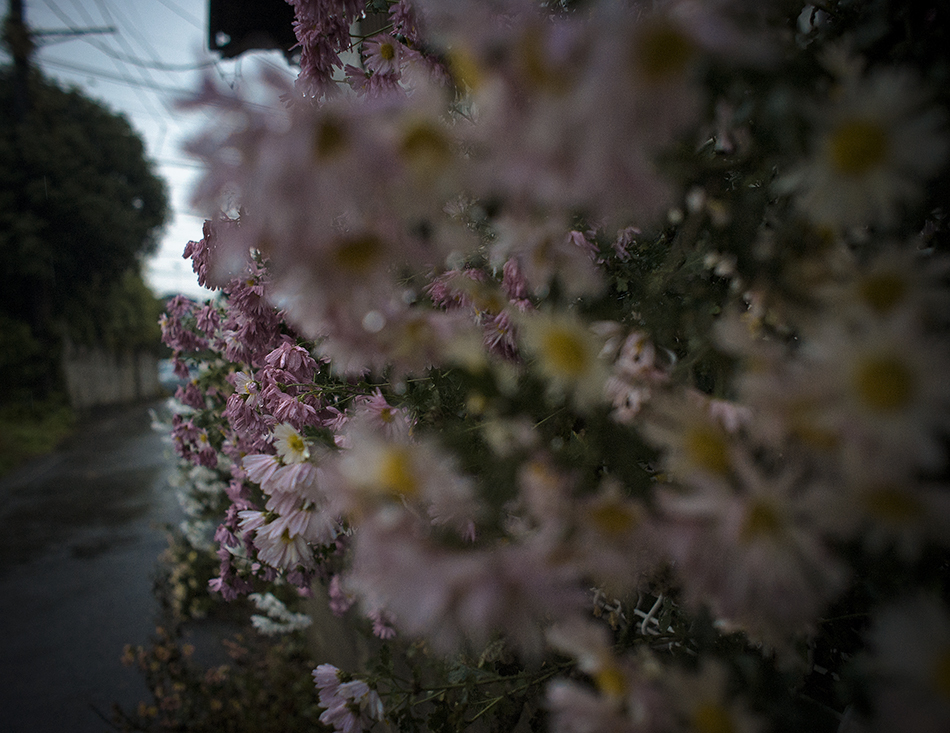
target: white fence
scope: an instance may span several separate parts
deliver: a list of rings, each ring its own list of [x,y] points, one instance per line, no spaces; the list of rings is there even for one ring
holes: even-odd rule
[[[128,403],[157,396],[161,390],[158,375],[158,360],[155,355],[142,352],[135,354],[113,353],[97,347],[84,347],[67,344],[64,350],[64,371],[71,405],[76,409],[84,409],[97,406]]]

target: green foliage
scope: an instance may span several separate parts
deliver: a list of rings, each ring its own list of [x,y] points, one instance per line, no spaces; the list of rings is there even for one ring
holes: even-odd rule
[[[142,258],[154,251],[168,211],[166,187],[146,157],[144,144],[123,115],[117,114],[73,89],[64,90],[35,71],[29,80],[29,109],[23,119],[16,119],[13,102],[13,73],[8,67],[0,69],[0,259],[3,263],[0,311],[3,315],[4,366],[13,358],[12,387],[44,395],[55,387],[62,338],[67,335],[73,342],[132,350],[157,347],[159,335],[154,323],[162,310],[141,279]]]
[[[117,280],[110,282],[99,276],[77,289],[64,316],[64,331],[75,343],[97,343],[116,350],[135,351],[143,350],[156,351],[160,348],[161,332],[158,322],[164,307],[162,301],[152,293],[137,270],[130,269],[120,275]]]
[[[16,404],[0,407],[0,476],[4,475],[28,459],[50,451],[64,438],[70,433],[74,425],[75,417],[72,411],[61,396],[52,396],[44,400],[33,403],[26,401]]]
[[[116,114],[75,90],[65,91],[35,72],[29,88],[31,108],[22,123],[13,118],[11,73],[0,69],[0,244],[8,271],[1,303],[8,312],[24,317],[24,306],[35,302],[34,290],[47,298],[53,313],[60,313],[73,295],[95,278],[107,283],[120,279],[125,272],[138,266],[142,257],[154,251],[169,208],[164,182],[155,175],[141,140],[123,115]]]

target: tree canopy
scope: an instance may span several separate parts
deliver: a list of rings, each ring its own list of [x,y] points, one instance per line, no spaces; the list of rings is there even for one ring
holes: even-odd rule
[[[11,69],[0,69],[0,249],[6,273],[0,301],[6,313],[30,323],[35,328],[47,328],[91,287],[98,288],[119,282],[130,269],[138,270],[143,257],[154,251],[168,212],[167,188],[147,158],[143,142],[125,118],[73,89],[65,90],[34,71],[28,89],[30,107],[22,121],[15,118]]]
[[[135,350],[151,339],[157,343],[155,299],[141,279],[143,258],[155,251],[169,209],[165,182],[157,176],[142,141],[126,118],[73,89],[63,89],[34,69],[29,78],[26,111],[13,103],[16,91],[13,69],[0,67],[0,257],[3,286],[0,290],[0,316],[5,344],[0,349],[0,361],[27,380],[14,387],[46,391],[55,385],[60,344],[64,335],[77,343],[101,343]]]

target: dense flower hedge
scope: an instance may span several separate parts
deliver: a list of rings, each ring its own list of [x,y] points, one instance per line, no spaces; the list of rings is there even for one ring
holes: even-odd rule
[[[373,2],[294,1],[302,57],[295,88],[268,76],[252,100],[207,83],[188,106],[214,109],[215,121],[189,147],[208,166],[194,199],[210,213],[201,240],[186,247],[200,282],[219,291],[208,304],[175,299],[162,326],[184,378],[172,433],[179,455],[219,476],[226,507],[215,535],[221,568],[210,589],[228,599],[257,590],[265,632],[306,625],[267,589],[326,587],[333,610],[371,628],[380,641],[368,666],[344,671],[319,663],[313,673],[323,723],[338,730],[727,731],[941,731],[950,727],[950,620],[947,583],[950,501],[945,472],[950,395],[947,324],[948,13],[944,6],[869,0],[808,5],[792,2]],[[383,30],[359,36],[351,25],[367,9],[390,14]]]

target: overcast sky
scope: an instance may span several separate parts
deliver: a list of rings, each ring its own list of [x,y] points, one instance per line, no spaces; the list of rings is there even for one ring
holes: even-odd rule
[[[190,210],[188,203],[190,190],[200,168],[181,151],[182,142],[208,118],[200,114],[184,114],[174,109],[174,101],[197,87],[202,72],[210,72],[222,83],[242,85],[255,77],[259,63],[284,70],[291,80],[296,74],[279,52],[256,52],[232,61],[220,60],[206,50],[208,0],[24,0],[26,23],[36,33],[52,30],[115,27],[116,33],[89,34],[72,38],[39,35],[33,61],[49,76],[82,89],[89,96],[126,115],[146,143],[148,154],[169,186],[173,215],[166,228],[158,254],[147,263],[146,278],[158,295],[180,292],[196,297],[206,297],[209,293],[198,286],[189,262],[180,257],[187,241],[200,238],[203,217]],[[3,16],[8,11],[7,3],[3,3]]]

